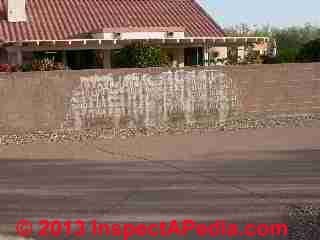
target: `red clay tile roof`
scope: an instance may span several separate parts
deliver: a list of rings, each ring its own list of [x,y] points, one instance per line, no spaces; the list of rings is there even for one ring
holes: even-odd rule
[[[7,41],[32,40],[48,40],[69,39],[82,33],[86,33],[105,28],[146,27],[180,27],[185,28],[186,35],[192,37],[224,37],[223,31],[205,11],[193,0],[27,0],[27,10],[28,22],[20,23],[9,23],[6,19],[6,0],[0,0],[0,35]]]

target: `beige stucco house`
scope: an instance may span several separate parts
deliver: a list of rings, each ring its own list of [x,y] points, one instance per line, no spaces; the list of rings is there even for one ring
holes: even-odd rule
[[[1,43],[0,56],[0,63],[18,64],[18,65],[31,63],[34,55],[38,53],[52,55],[65,66],[72,69],[95,68],[110,68],[112,64],[112,51],[136,42],[142,42],[148,45],[158,46],[170,56],[170,64],[174,67],[180,67],[196,65],[210,65],[215,58],[225,58],[227,53],[226,47],[233,46],[242,46],[248,42],[259,43],[267,42],[268,38],[250,38],[226,37],[223,30],[195,0],[101,0],[97,1],[79,0],[0,0],[0,39]],[[215,52],[219,52],[218,57]]]

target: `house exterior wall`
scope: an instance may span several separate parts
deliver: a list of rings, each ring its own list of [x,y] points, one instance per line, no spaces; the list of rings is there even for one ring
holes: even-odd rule
[[[33,58],[33,52],[22,52],[23,58],[23,64],[32,64]]]
[[[259,44],[254,44],[253,50],[256,51],[257,51],[262,55],[264,55],[268,53],[268,47],[269,49],[268,43],[261,43]]]
[[[21,47],[15,46],[10,47],[6,48],[8,55],[8,63],[12,65],[22,65],[23,63],[23,56]]]
[[[28,64],[32,63],[32,52],[24,52],[18,47],[15,47],[11,48],[0,48],[0,64],[20,65],[24,64]]]
[[[0,64],[7,64],[8,62],[8,53],[6,49],[4,48],[0,48]]]

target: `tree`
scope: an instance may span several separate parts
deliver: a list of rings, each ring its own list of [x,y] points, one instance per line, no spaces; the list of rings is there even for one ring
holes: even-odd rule
[[[273,37],[277,40],[278,52],[278,58],[279,62],[294,62],[296,61],[301,48],[307,43],[315,39],[320,38],[320,28],[311,25],[311,24],[307,24],[303,27],[291,27],[283,29],[279,29],[273,28]]]
[[[313,40],[303,45],[303,46],[300,50],[297,56],[297,61],[302,62],[319,62],[320,60],[320,39],[315,39],[317,40]]]
[[[297,61],[298,56],[301,48],[306,44],[311,41],[316,39],[320,39],[320,28],[309,23],[308,23],[301,27],[295,26],[284,28],[272,27],[268,25],[256,28],[251,27],[245,24],[241,24],[237,26],[226,29],[227,35],[232,36],[254,36],[263,37],[261,36],[269,37],[276,40],[278,56],[271,62],[282,63],[293,62]]]
[[[228,28],[224,29],[225,33],[229,36],[240,37],[246,36],[250,36],[252,34],[252,30],[250,26],[249,25],[244,23],[240,23],[239,25],[232,26]]]

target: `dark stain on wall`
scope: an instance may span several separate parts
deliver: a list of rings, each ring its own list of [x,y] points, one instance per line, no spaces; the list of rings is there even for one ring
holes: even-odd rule
[[[227,67],[190,68],[172,70],[168,69],[98,70],[15,73],[8,74],[4,73],[0,75],[0,128],[1,134],[39,130],[97,128],[137,128],[149,126],[156,127],[167,125],[176,125],[190,124],[200,121],[211,121],[222,122],[243,113],[261,114],[272,113],[305,113],[320,112],[320,64],[307,64],[263,65]]]

